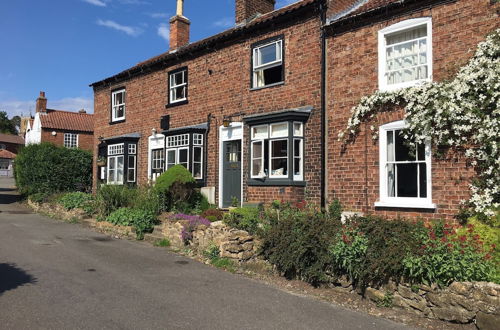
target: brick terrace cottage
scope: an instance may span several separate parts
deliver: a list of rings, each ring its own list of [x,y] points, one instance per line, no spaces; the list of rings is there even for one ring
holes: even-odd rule
[[[13,162],[19,150],[25,144],[24,140],[21,136],[9,134],[0,133],[0,176],[12,176],[12,170]]]
[[[50,142],[56,145],[63,146],[70,148],[79,148],[89,150],[93,150],[93,146],[94,142],[93,135],[94,126],[93,121],[93,114],[87,114],[84,108],[78,112],[74,112],[59,110],[47,109],[47,100],[45,96],[45,92],[40,92],[40,96],[36,99],[36,113],[34,119],[30,120],[27,125],[25,134],[26,144],[34,144],[44,142]]]
[[[487,0],[403,0],[372,0],[348,1],[303,0],[274,11],[274,0],[236,0],[236,27],[200,41],[189,44],[190,21],[183,15],[183,1],[179,0],[177,14],[170,21],[170,50],[118,74],[93,84],[95,102],[95,183],[142,184],[154,179],[162,172],[175,164],[187,166],[212,201],[227,208],[235,198],[242,203],[269,202],[276,199],[291,201],[305,200],[322,205],[336,197],[352,211],[415,214],[422,215],[422,211],[441,216],[458,210],[458,198],[445,198],[443,185],[452,185],[453,196],[460,197],[467,193],[467,182],[456,183],[445,176],[467,174],[464,163],[433,163],[429,152],[419,167],[424,174],[417,183],[413,164],[406,171],[400,170],[402,188],[380,185],[387,174],[387,161],[379,162],[379,145],[366,142],[362,136],[343,153],[336,137],[345,126],[351,109],[361,97],[381,88],[403,88],[417,82],[444,78],[445,63],[470,57],[469,51],[498,25],[498,6]],[[389,49],[397,44],[405,55],[418,50],[420,64],[386,73]],[[401,112],[395,111],[378,120],[392,124],[381,128],[391,133],[400,128]]]

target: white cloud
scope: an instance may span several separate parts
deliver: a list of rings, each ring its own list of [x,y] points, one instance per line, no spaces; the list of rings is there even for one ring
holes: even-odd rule
[[[106,2],[102,0],[81,0],[85,2],[96,6],[105,7],[107,6]]]
[[[165,23],[161,23],[158,27],[157,32],[159,36],[169,42],[170,36],[169,26]]]
[[[50,109],[64,110],[73,111],[77,111],[81,109],[85,109],[89,113],[93,113],[93,99],[89,99],[81,97],[70,97],[57,100],[48,100],[48,105],[46,106]],[[26,116],[35,114],[35,101],[10,100],[8,101],[0,101],[0,111],[6,111],[9,118],[17,115],[22,116],[20,115]]]
[[[103,26],[119,31],[123,32],[130,36],[136,37],[142,33],[143,31],[142,29],[135,27],[122,25],[114,21],[110,20],[103,20],[99,19],[97,22],[98,25]]]
[[[214,22],[213,21],[213,26],[218,27],[227,28],[231,27],[235,24],[234,19],[233,17],[224,17],[226,18],[222,18]]]
[[[152,18],[168,18],[169,16],[169,14],[167,13],[161,13],[157,12],[159,13],[148,13],[147,15],[151,17]]]

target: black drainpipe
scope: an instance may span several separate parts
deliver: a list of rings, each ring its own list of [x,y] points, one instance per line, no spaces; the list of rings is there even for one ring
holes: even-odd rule
[[[208,185],[207,181],[208,177],[207,173],[208,169],[208,143],[209,135],[211,128],[211,121],[213,117],[212,113],[207,114],[207,128],[204,139],[204,143],[203,162],[204,160],[203,167],[203,171],[202,182],[203,180],[205,186],[207,186]]]
[[[321,172],[320,176],[321,188],[321,207],[324,211],[326,208],[326,139],[326,33],[325,29],[326,19],[326,7],[325,2],[321,1],[320,4],[321,30]]]

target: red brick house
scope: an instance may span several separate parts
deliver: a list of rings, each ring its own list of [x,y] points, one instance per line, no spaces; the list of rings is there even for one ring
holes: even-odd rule
[[[460,201],[468,199],[470,178],[474,171],[467,168],[464,159],[438,160],[433,158],[430,144],[420,151],[421,156],[411,157],[405,152],[400,139],[393,139],[394,134],[404,126],[403,112],[397,109],[381,114],[371,123],[364,124],[356,140],[343,151],[341,144],[337,139],[338,133],[346,127],[351,108],[359,103],[360,98],[378,90],[390,90],[407,87],[426,81],[439,81],[450,78],[473,54],[479,42],[483,41],[486,35],[500,26],[499,14],[500,4],[488,0],[420,1],[371,0],[357,2],[352,6],[331,14],[326,27],[328,56],[327,86],[331,86],[327,92],[328,116],[328,195],[329,199],[338,198],[348,210],[389,216],[451,218],[457,213]],[[419,55],[419,64],[388,68],[401,58],[405,58]],[[379,139],[373,142],[370,128],[372,124],[379,127]],[[396,52],[406,53],[405,57],[395,57]]]
[[[26,145],[45,142],[49,142],[53,144],[70,148],[79,148],[87,150],[93,150],[94,141],[93,136],[94,125],[93,120],[93,114],[87,114],[84,109],[77,112],[49,109],[47,107],[47,100],[45,96],[45,92],[40,92],[40,96],[36,99],[36,112],[34,118],[28,122],[25,135]]]
[[[235,198],[242,203],[269,202],[276,199],[290,201],[306,200],[324,206],[336,197],[351,211],[410,216],[415,215],[448,216],[457,211],[459,199],[467,195],[467,180],[445,189],[452,178],[470,174],[463,163],[437,163],[429,157],[422,162],[427,166],[424,200],[391,199],[386,188],[381,187],[379,143],[365,142],[364,130],[355,144],[342,153],[337,138],[338,132],[344,129],[352,107],[363,97],[380,88],[396,88],[395,84],[379,75],[387,37],[409,29],[428,44],[425,80],[442,79],[447,71],[446,63],[457,58],[463,63],[486,34],[498,26],[498,6],[487,0],[470,1],[464,0],[343,0],[303,0],[274,11],[274,0],[236,0],[236,27],[198,42],[189,43],[190,22],[183,14],[182,5],[171,21],[170,50],[106,79],[93,83],[95,112],[95,184],[144,184],[175,164],[185,165],[215,203],[222,207],[230,206]],[[378,120],[393,125],[385,127],[388,132],[398,130],[401,112],[395,111]],[[411,76],[396,87],[403,88],[413,82]]]

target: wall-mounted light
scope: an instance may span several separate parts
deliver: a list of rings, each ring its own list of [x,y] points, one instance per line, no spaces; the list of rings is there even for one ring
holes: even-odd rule
[[[152,130],[152,135],[155,136],[156,136],[157,131],[156,128],[152,128],[151,132]]]
[[[58,135],[57,134],[57,132],[56,131],[52,131],[51,135],[54,136]]]
[[[223,120],[223,127],[228,128],[230,126],[231,122],[230,118],[228,117],[224,117]]]

